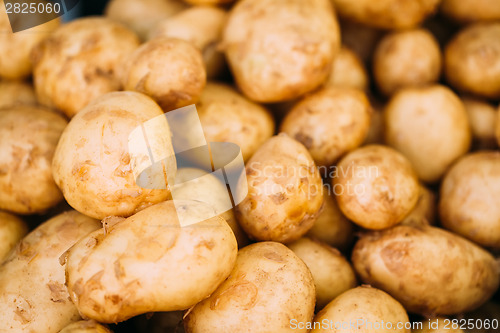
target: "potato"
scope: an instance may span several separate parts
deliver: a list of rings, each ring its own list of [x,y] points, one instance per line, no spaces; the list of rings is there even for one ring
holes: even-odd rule
[[[0,208],[18,214],[26,214],[41,213],[54,206],[63,199],[62,195],[52,176],[51,162],[59,139],[68,122],[62,116],[39,107],[27,106],[18,106],[0,111]]]
[[[356,89],[331,87],[325,88],[307,96],[295,105],[285,117],[279,129],[303,144],[310,152],[317,165],[324,166],[330,166],[345,154],[361,145],[368,132],[370,119],[370,104],[364,93]]]
[[[237,3],[230,12],[223,36],[223,45],[227,59],[237,84],[244,94],[253,100],[260,102],[278,102],[292,99],[311,91],[320,86],[328,77],[334,57],[340,48],[340,35],[338,25],[333,8],[328,0],[312,0],[305,2],[301,0],[278,0],[270,2],[266,0],[242,0]]]
[[[466,111],[462,102],[449,88],[438,85],[434,85],[426,87],[410,88],[402,89],[392,97],[385,110],[385,141],[408,158],[422,181],[428,183],[433,183],[439,180],[454,161],[468,151],[471,140],[471,135]]]
[[[196,106],[205,135],[208,142],[231,142],[237,144],[241,149],[242,155],[245,161],[249,159],[261,145],[273,135],[275,126],[274,120],[269,112],[261,106],[250,101],[229,86],[217,83],[208,83],[202,93],[199,101]]]
[[[310,333],[330,332],[334,330],[338,332],[359,332],[368,333],[383,332],[410,333],[408,316],[402,305],[389,295],[381,290],[367,286],[362,286],[346,291],[331,302],[322,310],[317,314],[314,320],[314,328]]]
[[[497,107],[495,107],[487,101],[471,97],[462,97],[462,101],[464,104],[468,117],[471,128],[474,143],[479,149],[490,148],[496,148],[495,127],[498,115]]]
[[[441,71],[441,52],[438,42],[434,36],[426,29],[420,28],[393,32],[386,35],[378,44],[373,57],[373,75],[378,88],[384,95],[389,96],[393,94],[401,88],[427,85],[438,81]]]
[[[369,79],[365,68],[358,55],[348,48],[343,46],[335,57],[332,66],[330,74],[325,84],[326,87],[341,87],[358,89],[364,91],[368,90]]]
[[[259,148],[246,165],[246,174],[248,185],[248,195],[235,209],[236,216],[241,226],[251,238],[258,240],[268,240],[286,242],[297,240],[311,228],[319,214],[323,201],[321,177],[309,153],[303,145],[284,134],[280,134],[271,138]]]
[[[81,239],[68,253],[66,260],[66,283],[71,299],[83,316],[104,323],[120,322],[137,315],[149,312],[183,310],[187,309],[209,296],[231,272],[237,256],[237,244],[231,229],[223,219],[217,216],[203,221],[205,215],[211,207],[200,202],[181,200],[175,202],[171,200],[150,207],[106,229],[96,231]],[[177,217],[178,210],[202,221],[196,224],[181,226]]]
[[[468,26],[459,31],[446,46],[444,53],[444,66],[446,78],[451,86],[462,92],[469,93],[482,97],[490,99],[500,99],[500,22],[493,22],[491,23],[479,23]]]
[[[79,312],[69,299],[69,295],[65,285],[64,267],[60,266],[59,257],[82,237],[102,226],[99,222],[74,211],[69,211],[56,216],[42,224],[25,237],[9,255],[0,267],[0,312],[2,316],[2,327],[10,332],[27,332],[48,333],[57,332],[69,324],[80,319]]]
[[[401,222],[402,225],[410,225],[414,226],[423,225],[431,225],[435,224],[435,217],[437,208],[436,205],[436,195],[430,190],[423,185],[421,183],[419,186],[419,195],[417,203],[413,209]]]
[[[396,0],[381,0],[377,1],[367,0],[359,0],[355,1],[349,0],[332,0],[335,7],[341,17],[374,27],[386,29],[405,29],[417,26],[427,17],[435,12],[441,0],[404,1]]]
[[[383,34],[383,31],[361,24],[347,20],[340,19],[341,40],[344,45],[360,57],[361,61],[366,65],[370,63],[376,46]]]
[[[172,110],[195,103],[198,99],[206,83],[206,73],[201,52],[188,42],[179,39],[163,37],[159,37],[144,44],[129,56],[124,64],[122,82],[125,90],[137,91],[150,96],[166,111]]]
[[[186,2],[192,5],[220,5],[227,4],[237,1],[235,0],[183,0]]]
[[[449,171],[444,178],[441,187],[439,207],[441,222],[444,227],[473,241],[483,246],[500,248],[500,208],[496,202],[500,194],[500,151],[484,151],[470,154],[459,160]]]
[[[6,256],[27,233],[28,232],[28,228],[26,224],[23,220],[16,216],[12,214],[6,212],[0,211],[0,264]]]
[[[72,119],[62,135],[55,152],[52,166],[55,182],[61,189],[67,202],[73,207],[86,215],[100,219],[112,215],[127,217],[153,204],[166,200],[170,194],[169,189],[146,189],[137,185],[134,173],[134,167],[142,156],[137,156],[129,150],[128,140],[132,131],[146,121],[163,114],[159,106],[150,98],[142,94],[134,92],[115,92],[101,96],[81,111]],[[169,128],[166,120],[156,129],[151,126],[148,138],[156,135],[165,139],[165,156],[169,156],[173,151],[169,135]],[[168,175],[176,171],[175,163],[167,161],[162,163]],[[168,183],[168,178],[162,180]]]
[[[58,333],[110,333],[113,331],[111,331],[106,327],[100,324],[93,320],[84,320],[76,322],[75,322],[67,326]]]
[[[443,15],[461,23],[465,23],[479,21],[483,21],[496,20],[500,19],[500,2],[493,0],[442,0],[440,11]]]
[[[299,258],[303,260],[311,272],[314,281],[316,293],[316,308],[321,309],[336,297],[346,291],[357,286],[356,276],[350,264],[338,250],[320,242],[312,240],[306,237],[303,237],[298,240],[287,245]]]
[[[453,327],[456,325],[452,325],[451,319],[442,317],[438,317],[436,318],[430,318],[427,320],[423,320],[418,322],[414,322],[413,325],[414,329],[412,329],[412,333],[466,333],[459,327]]]
[[[139,40],[135,34],[120,24],[104,18],[93,17],[77,19],[60,27],[41,43],[34,48],[32,53],[34,84],[39,102],[43,105],[63,111],[68,117],[72,117],[94,99],[108,92],[120,89],[120,84],[117,72],[124,57],[137,48],[139,44]]]
[[[36,105],[37,101],[34,89],[31,85],[25,82],[17,81],[0,81],[0,109],[7,109],[19,105]]]
[[[379,145],[368,145],[351,152],[340,161],[336,167],[333,179],[333,188],[340,209],[350,220],[364,228],[371,229],[382,229],[390,227],[400,222],[413,208],[416,204],[418,199],[418,183],[416,175],[407,159],[396,151],[390,148]]]
[[[489,299],[498,288],[499,280],[498,267],[493,256],[486,251],[461,237],[444,230],[429,226],[397,226],[387,230],[368,233],[357,242],[352,254],[352,261],[355,269],[362,281],[389,293],[400,302],[408,311],[428,316],[457,314],[475,309]]]
[[[375,144],[384,144],[384,128],[383,109],[385,105],[380,101],[372,96],[371,97],[371,107],[370,122],[370,126],[368,132],[362,145]]]
[[[201,332],[205,333],[262,332],[307,332],[307,330],[295,330],[290,327],[292,317],[299,321],[310,321],[314,313],[315,288],[312,276],[306,265],[290,250],[281,244],[273,242],[261,242],[245,247],[239,251],[236,264],[228,279],[222,283],[212,295],[198,304],[185,315],[184,322],[186,333],[192,333]]]

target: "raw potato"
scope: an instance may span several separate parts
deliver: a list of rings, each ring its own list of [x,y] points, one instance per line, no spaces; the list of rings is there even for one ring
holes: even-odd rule
[[[365,68],[358,55],[348,48],[343,46],[335,57],[333,62],[331,71],[329,77],[325,83],[325,87],[341,87],[358,89],[364,91],[368,90],[369,79]]]
[[[384,106],[381,102],[377,100],[372,98],[371,102],[372,110],[370,120],[370,126],[368,132],[364,141],[362,145],[375,144],[384,144],[384,127],[383,110]]]
[[[481,148],[496,148],[495,126],[497,121],[498,113],[496,107],[484,100],[471,97],[463,97],[462,99],[467,113],[475,145]]]
[[[478,246],[450,232],[430,226],[397,226],[388,230],[368,233],[361,237],[353,250],[352,261],[355,269],[362,281],[389,293],[400,302],[408,311],[428,316],[457,314],[475,309],[489,299],[497,289],[499,284],[498,266],[493,256]]]
[[[500,195],[500,152],[494,151],[482,151],[467,155],[454,164],[444,178],[441,187],[439,210],[442,225],[446,228],[485,247],[491,247],[500,248],[500,207],[497,202]]]
[[[71,120],[61,137],[54,155],[52,167],[55,181],[61,189],[67,202],[73,207],[86,215],[100,219],[110,216],[129,216],[153,204],[166,200],[170,194],[169,189],[146,189],[137,185],[133,174],[134,156],[130,155],[128,143],[130,132],[151,118],[163,115],[163,111],[153,100],[142,94],[134,92],[114,92],[102,96],[86,107]],[[170,132],[166,120],[163,128],[158,128],[159,133],[149,133],[147,137],[165,137]],[[165,163],[167,174],[174,173],[176,168],[172,163]],[[170,137],[165,142],[164,150],[171,146]],[[171,155],[166,151],[166,156]]]
[[[468,151],[471,140],[471,136],[467,114],[464,105],[460,100],[449,88],[437,85],[426,87],[402,89],[394,95],[386,107],[384,116],[385,120],[385,134],[386,142],[408,158],[422,181],[428,183],[433,183],[439,180],[454,161]]]
[[[246,96],[258,102],[278,102],[292,99],[315,89],[327,79],[334,58],[340,48],[340,32],[333,8],[328,0],[278,0],[270,2],[266,0],[242,0],[237,2],[231,11],[225,29],[223,41],[226,56],[237,84]]]
[[[431,225],[435,224],[435,217],[437,208],[436,201],[436,195],[430,190],[421,184],[419,186],[419,197],[416,205],[410,213],[401,221],[401,225],[410,225],[414,226],[425,225]]]
[[[64,267],[59,263],[59,257],[82,237],[100,227],[100,223],[75,211],[69,211],[56,216],[42,224],[25,237],[9,255],[0,267],[0,310],[3,328],[11,332],[25,332],[50,333],[57,332],[72,322],[80,320],[78,311],[69,298],[65,283]]]
[[[440,10],[442,14],[459,22],[465,23],[479,21],[483,21],[496,20],[500,19],[500,2],[493,0],[442,0],[442,2]]]
[[[28,232],[28,228],[26,224],[23,220],[16,216],[12,214],[6,212],[0,211],[0,263],[16,245]]]
[[[269,112],[264,108],[258,104],[254,103],[247,99],[230,86],[216,83],[208,83],[202,93],[199,101],[196,106],[207,142],[231,142],[237,144],[241,149],[244,160],[247,161],[263,143],[273,136],[275,125],[274,120]]]
[[[376,46],[383,34],[384,33],[380,30],[350,21],[341,19],[340,22],[341,40],[344,45],[358,55],[364,64],[366,65],[371,62],[372,56]]]
[[[83,316],[105,323],[113,323],[120,322],[137,315],[149,312],[183,310],[188,309],[213,293],[217,287],[230,273],[237,257],[237,244],[231,229],[223,219],[217,216],[203,221],[205,214],[213,208],[200,202],[181,200],[175,202],[171,200],[155,205],[109,227],[94,232],[83,238],[69,251],[66,261],[66,283],[71,299]],[[175,208],[203,222],[182,227],[179,222]]]
[[[335,177],[333,179],[333,188],[340,209],[350,220],[364,228],[371,229],[382,229],[390,227],[400,222],[416,205],[419,193],[417,177],[410,164],[404,156],[391,148],[379,145],[369,145],[358,149],[345,156],[336,167]]]
[[[295,255],[292,251],[281,244],[273,242],[261,242],[245,247],[239,251],[236,264],[228,279],[222,283],[212,295],[198,304],[186,315],[184,322],[186,333],[219,333],[250,332],[254,333],[281,332],[308,332],[304,329],[297,330],[291,328],[289,321],[293,318],[301,322],[310,321],[314,313],[315,293],[313,278],[309,270],[302,260]]]
[[[32,54],[32,59],[34,70],[34,84],[39,102],[43,105],[63,111],[68,117],[72,117],[94,99],[106,93],[120,89],[118,71],[124,58],[139,46],[139,40],[135,34],[120,24],[104,18],[94,17],[78,19],[63,25],[55,31],[46,39],[34,48]]]
[[[466,333],[459,327],[453,328],[457,325],[452,325],[451,319],[442,317],[438,317],[436,318],[430,318],[413,324],[416,328],[412,330],[412,333]],[[462,322],[457,322],[458,326],[461,326]],[[421,327],[415,326],[416,325],[421,325]]]
[[[302,260],[303,260],[311,272],[314,281],[316,293],[316,308],[321,309],[336,297],[346,291],[357,286],[356,276],[353,269],[350,264],[338,250],[323,243],[312,240],[306,237],[303,237],[287,246]]]
[[[298,142],[284,134],[280,134],[271,138],[259,148],[246,165],[246,174],[248,185],[248,195],[236,208],[236,216],[241,226],[251,238],[258,240],[271,240],[285,243],[296,240],[306,233],[313,225],[320,212],[323,203],[322,182],[319,172],[306,148]]]
[[[345,292],[339,296],[318,313],[314,319],[316,325],[310,333],[331,332],[337,327],[335,331],[348,333],[353,332],[374,333],[379,332],[410,333],[408,316],[402,305],[389,295],[381,290],[367,286],[361,286]],[[339,325],[345,325],[343,329],[338,329]],[[350,325],[354,322],[354,326]]]
[[[84,320],[76,322],[75,322],[67,326],[58,333],[110,333],[113,331],[111,331],[106,327],[100,324],[93,320]]]
[[[26,214],[41,213],[54,206],[63,199],[62,194],[53,179],[51,163],[59,139],[67,124],[66,120],[60,115],[39,107],[25,106],[18,106],[0,111],[0,208],[18,214]]]
[[[407,87],[422,86],[438,81],[441,71],[441,52],[438,42],[430,32],[424,29],[415,29],[393,32],[385,36],[378,44],[373,57],[373,68],[374,78],[380,91],[387,96],[390,96],[400,89]]]
[[[202,56],[199,50],[190,43],[179,39],[163,37],[158,37],[144,44],[129,56],[124,64],[122,82],[125,90],[137,91],[151,96],[165,112],[195,103],[199,98],[206,83],[206,73]]]
[[[7,109],[19,105],[36,105],[37,101],[34,89],[32,85],[28,83],[19,81],[0,81],[0,109]]]
[[[447,44],[444,54],[444,61],[446,78],[450,85],[460,91],[477,95],[478,96],[490,99],[500,99],[500,22],[494,22],[490,23],[480,23],[467,26],[457,33],[451,41]]]
[[[371,109],[368,99],[364,93],[356,89],[331,87],[325,88],[307,96],[298,103],[292,109],[285,117],[281,125],[281,130],[303,144],[310,152],[317,165],[322,166],[330,166],[345,154],[361,145],[369,130]]]

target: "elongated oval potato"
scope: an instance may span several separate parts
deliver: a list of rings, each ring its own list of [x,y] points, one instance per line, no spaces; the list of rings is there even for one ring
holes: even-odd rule
[[[331,302],[315,316],[314,321],[315,326],[311,333],[330,332],[335,331],[349,333],[359,332],[368,333],[385,332],[406,333],[410,333],[410,329],[408,328],[409,318],[403,306],[388,294],[381,290],[367,286],[361,286],[356,288],[348,290],[336,298]]]
[[[422,225],[434,225],[437,213],[437,209],[436,194],[425,186],[421,184],[419,186],[419,195],[417,203],[410,213],[401,221],[401,225],[411,225],[415,226]]]
[[[16,245],[28,232],[28,227],[24,221],[18,217],[12,214],[6,212],[0,211],[0,263]]]
[[[417,322],[413,322],[413,326],[412,333],[465,333],[460,327],[462,322],[458,322],[454,326],[451,319],[443,317],[438,317],[436,318],[429,318],[428,320],[424,320]]]
[[[362,281],[388,292],[402,304],[408,311],[424,315],[451,315],[473,310],[488,300],[499,287],[499,269],[494,257],[485,250],[461,237],[439,228],[428,226],[397,226],[387,230],[368,233],[361,237],[355,246],[352,255],[352,261],[355,269]]]
[[[350,49],[344,46],[343,45],[334,59],[329,77],[325,83],[325,87],[337,87],[358,89],[364,91],[368,90],[369,78],[365,67],[357,54]]]
[[[498,116],[498,112],[497,108],[486,100],[470,97],[462,97],[462,101],[464,104],[468,117],[472,133],[474,146],[478,147],[480,149],[494,149],[497,145],[495,134],[495,128]]]
[[[330,72],[332,62],[340,47],[340,33],[334,11],[329,0],[310,0],[306,2],[299,0],[241,0],[231,9],[224,33],[223,44],[228,62],[239,88],[251,99],[260,102],[278,102],[293,99],[315,89],[326,80]]]
[[[322,182],[319,172],[306,148],[298,142],[284,134],[280,134],[271,138],[259,148],[246,165],[246,175],[248,186],[248,195],[236,208],[236,216],[240,224],[250,237],[259,240],[269,240],[283,242],[288,242],[298,239],[311,228],[319,213],[323,203]]]
[[[69,324],[80,319],[78,311],[69,298],[65,282],[64,268],[59,261],[60,256],[81,238],[100,227],[100,223],[75,211],[67,211],[43,223],[19,242],[15,250],[11,252],[0,267],[0,312],[3,318],[2,327],[7,328],[7,332],[25,332],[50,333],[57,332]]]
[[[239,251],[236,264],[228,279],[222,283],[210,297],[197,304],[184,318],[184,326],[187,333],[223,333],[246,332],[260,333],[269,332],[307,332],[307,330],[295,330],[290,327],[290,321],[293,317],[299,321],[310,321],[314,313],[315,289],[312,275],[303,261],[284,245],[273,242],[260,242],[247,246]]]
[[[0,109],[7,109],[19,105],[37,105],[37,101],[34,89],[32,85],[28,83],[24,82],[16,81],[0,81]]]
[[[111,331],[106,327],[100,324],[93,320],[84,320],[72,323],[64,328],[58,333],[110,333],[113,331]]]
[[[170,200],[150,207],[106,229],[98,230],[81,239],[68,253],[66,267],[66,283],[72,300],[82,315],[103,323],[116,323],[140,314],[149,312],[183,310],[187,309],[209,296],[231,272],[237,256],[237,243],[231,229],[221,217],[206,218],[204,214],[213,210],[210,206],[196,201]],[[199,219],[199,223],[181,226],[177,216],[178,212]]]
[[[442,0],[440,11],[443,15],[459,22],[464,23],[481,21],[500,20],[500,2],[493,0]]]

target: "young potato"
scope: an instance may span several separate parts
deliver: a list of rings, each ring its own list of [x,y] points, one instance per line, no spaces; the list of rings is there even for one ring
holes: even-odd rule
[[[34,89],[32,85],[28,83],[19,81],[0,81],[0,109],[6,109],[20,105],[35,105],[38,103],[36,97]]]
[[[419,186],[419,195],[417,203],[413,210],[401,221],[401,225],[409,225],[413,226],[426,225],[431,225],[435,224],[435,217],[437,208],[436,201],[436,195],[430,190],[421,184]]]
[[[368,75],[366,70],[358,55],[348,48],[343,46],[335,57],[333,62],[331,71],[329,77],[325,83],[325,87],[341,87],[357,89],[364,91],[368,90],[369,80]]]
[[[352,261],[355,269],[362,281],[389,293],[400,302],[409,311],[427,316],[456,314],[475,309],[489,299],[497,289],[499,284],[498,266],[493,256],[478,246],[459,236],[438,228],[422,225],[417,227],[409,226],[397,226],[387,230],[368,233],[362,236],[355,246],[352,255]]]
[[[464,105],[460,100],[449,88],[437,85],[426,87],[419,87],[402,89],[392,97],[385,110],[385,141],[408,158],[422,181],[428,183],[433,183],[439,180],[454,161],[468,151],[471,141],[471,136],[467,114]]]
[[[170,194],[169,189],[146,189],[137,185],[133,172],[135,157],[129,150],[128,142],[130,133],[149,119],[163,115],[163,110],[150,98],[137,92],[113,92],[102,96],[87,106],[72,119],[59,140],[52,163],[52,171],[56,183],[62,191],[66,200],[72,207],[88,216],[100,219],[110,216],[129,216],[153,204],[166,200]],[[163,163],[167,174],[175,173],[176,168],[175,163]],[[166,157],[173,151],[169,136],[165,141]],[[159,129],[161,137],[166,137],[169,132],[168,125],[165,120],[164,127]],[[162,179],[165,183],[168,179]]]
[[[464,104],[468,117],[471,128],[474,143],[479,149],[496,148],[495,125],[497,121],[498,113],[497,109],[493,105],[486,101],[472,97],[462,97],[462,101]]]
[[[442,225],[446,228],[471,240],[483,246],[500,248],[500,208],[497,203],[500,196],[500,151],[482,151],[467,155],[454,164],[444,178],[441,186],[439,210]]]
[[[202,93],[199,101],[196,105],[205,136],[208,142],[231,142],[237,144],[241,149],[243,158],[246,162],[252,156],[259,147],[273,135],[275,128],[274,120],[270,113],[264,108],[258,104],[254,103],[247,99],[230,86],[217,83],[208,83]]]
[[[58,333],[113,333],[108,328],[100,324],[93,320],[80,320],[82,321],[75,322],[70,324],[60,331]]]
[[[340,22],[341,40],[343,45],[354,52],[361,60],[365,66],[370,63],[376,46],[383,34],[384,33],[380,30],[348,20],[342,20],[341,18]]]
[[[79,312],[69,298],[65,283],[64,267],[59,263],[59,257],[82,237],[100,227],[100,223],[75,211],[69,211],[56,216],[42,224],[25,237],[9,255],[0,267],[0,312],[2,316],[2,327],[9,332],[25,332],[50,333],[57,332],[72,322],[80,320]]]
[[[314,326],[310,333],[331,332],[334,330],[338,332],[353,332],[374,333],[379,332],[410,333],[408,316],[402,305],[389,295],[381,290],[367,286],[362,286],[349,290],[340,295],[319,312],[314,319]]]
[[[125,90],[137,91],[151,96],[165,112],[195,103],[199,98],[206,83],[206,74],[201,53],[195,46],[183,40],[165,37],[159,37],[145,43],[129,56],[124,64],[122,82]]]
[[[184,321],[185,333],[223,333],[246,332],[260,333],[269,332],[308,332],[304,329],[295,330],[290,327],[290,321],[293,317],[299,321],[310,321],[314,313],[315,289],[312,275],[303,261],[284,245],[273,242],[261,242],[247,246],[239,251],[236,264],[228,279],[222,283],[212,295],[198,304],[186,314]]]
[[[78,19],[63,25],[55,31],[46,39],[34,48],[32,54],[34,84],[39,102],[43,105],[61,110],[69,117],[73,116],[95,98],[108,92],[120,89],[120,84],[117,72],[121,63],[125,57],[139,46],[139,40],[135,34],[120,24],[104,18],[92,17]]]
[[[416,329],[412,329],[412,333],[466,333],[459,327],[455,327],[455,325],[452,325],[451,319],[443,317],[438,317],[436,318],[430,318],[427,320],[423,320],[418,322],[414,322],[413,326]]]
[[[223,45],[227,59],[237,84],[244,94],[253,100],[260,102],[279,102],[294,99],[320,86],[327,78],[330,72],[332,62],[340,47],[340,32],[333,8],[328,0],[277,0],[270,2],[266,0],[242,0],[237,2],[231,11],[224,32]]]
[[[106,229],[101,229],[90,234],[83,238],[69,250],[66,260],[66,283],[71,299],[78,309],[82,316],[104,323],[113,323],[120,322],[137,315],[149,312],[183,310],[190,308],[213,293],[219,284],[227,278],[234,266],[237,254],[237,243],[231,229],[223,219],[218,216],[204,220],[204,215],[211,207],[200,202],[183,200],[170,200],[150,207]],[[177,217],[178,209],[194,218],[199,218],[201,222],[186,226],[181,226]]]
[[[320,242],[312,240],[306,237],[303,237],[298,240],[287,245],[299,258],[303,260],[311,272],[314,281],[316,293],[316,308],[321,309],[336,297],[344,292],[357,286],[356,276],[353,269],[350,264],[338,250]]]
[[[271,240],[285,243],[296,240],[306,233],[313,225],[320,212],[323,203],[322,186],[322,179],[309,153],[303,145],[284,134],[280,134],[271,138],[259,148],[246,165],[246,176],[248,184],[248,196],[236,207],[235,214],[241,226],[251,238],[258,240]]]
[[[441,53],[439,43],[432,34],[426,29],[419,28],[407,30],[392,32],[383,37],[377,46],[373,59],[373,72],[375,81],[379,90],[386,96],[390,96],[398,90],[402,88],[426,85],[438,81],[441,71]]]
[[[500,2],[493,0],[442,0],[440,11],[443,15],[459,22],[464,23],[481,21],[500,20]]]
[[[59,139],[67,124],[66,120],[60,115],[39,107],[29,106],[18,106],[0,111],[0,208],[18,214],[26,214],[41,213],[54,206],[63,199],[62,194],[53,179],[51,163]]]
[[[28,232],[28,228],[26,224],[23,220],[16,216],[12,214],[6,212],[0,211],[0,263],[16,245]]]
[[[361,145],[368,132],[371,108],[368,100],[365,94],[357,89],[328,87],[309,95],[297,103],[285,117],[279,129],[303,144],[310,152],[317,165],[322,166],[330,166],[345,154]]]
[[[364,228],[371,229],[382,229],[390,227],[400,222],[416,205],[419,193],[417,177],[408,160],[402,155],[393,149],[379,145],[368,145],[351,152],[342,159],[337,166],[333,180],[333,188],[340,209],[350,220]]]
[[[450,85],[462,92],[469,93],[482,97],[490,99],[500,99],[500,22],[494,22],[490,23],[479,23],[468,26],[459,31],[447,45],[445,49],[444,56],[445,72],[446,78]]]

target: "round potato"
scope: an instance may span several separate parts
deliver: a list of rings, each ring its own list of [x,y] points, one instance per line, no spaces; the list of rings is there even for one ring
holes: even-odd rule
[[[418,198],[418,183],[416,175],[407,159],[396,151],[388,147],[377,145],[370,145],[358,149],[345,156],[336,167],[333,179],[333,188],[340,209],[350,220],[364,228],[371,229],[382,229],[390,227],[400,222],[416,205]]]
[[[251,238],[258,240],[269,240],[283,242],[288,242],[296,240],[306,233],[313,225],[319,213],[323,203],[322,186],[322,179],[309,153],[303,145],[284,134],[280,134],[271,138],[259,148],[246,165],[246,175],[248,186],[248,195],[236,208],[236,217],[242,227]]]
[[[303,144],[310,152],[317,165],[322,166],[330,166],[345,154],[361,145],[369,130],[371,108],[368,100],[364,93],[356,89],[331,87],[323,89],[309,95],[296,104],[283,120],[280,130]]]
[[[436,200],[436,195],[430,190],[421,184],[419,186],[419,195],[417,203],[412,211],[401,221],[401,225],[411,225],[415,226],[422,225],[431,225],[435,224],[435,217],[437,209]]]
[[[119,78],[117,74],[120,64],[126,56],[139,46],[139,40],[135,34],[120,24],[104,18],[94,17],[77,19],[60,27],[41,43],[34,48],[32,54],[32,60],[34,68],[34,84],[39,102],[43,105],[63,111],[68,117],[72,117],[96,97],[109,92],[119,90],[120,86]]]
[[[83,316],[105,323],[113,323],[120,322],[137,315],[149,312],[183,310],[190,308],[213,293],[219,284],[227,278],[235,264],[237,253],[237,244],[231,229],[223,219],[217,216],[209,219],[204,218],[211,207],[200,202],[183,200],[170,200],[150,207],[108,228],[104,228],[87,235],[69,250],[66,260],[66,282],[71,299]],[[202,222],[194,224],[182,226],[177,216],[178,211]]]
[[[58,333],[110,333],[113,331],[111,331],[106,327],[100,324],[93,320],[84,320],[72,323],[64,328]]]
[[[12,214],[6,212],[0,211],[0,263],[15,246],[28,232],[28,228],[26,224],[23,220],[16,216]]]
[[[26,214],[41,213],[54,206],[63,199],[62,195],[53,178],[51,164],[58,141],[68,122],[62,116],[42,108],[30,106],[18,106],[0,111],[0,208],[18,214]]]
[[[35,93],[33,86],[25,82],[15,81],[0,81],[0,109],[7,109],[19,105],[34,105],[38,104]]]
[[[440,9],[441,13],[450,18],[456,21],[463,23],[481,21],[500,20],[500,2],[493,0],[443,0]]]
[[[369,80],[367,72],[358,55],[348,48],[343,46],[335,57],[333,62],[331,71],[329,77],[325,83],[325,87],[337,87],[358,89],[364,91],[368,89]]]
[[[245,247],[239,251],[236,264],[228,279],[222,283],[212,295],[198,304],[188,312],[184,320],[186,333],[222,333],[247,332],[251,331],[255,333],[274,332],[308,332],[304,329],[292,329],[290,323],[292,318],[301,321],[309,321],[314,313],[315,289],[312,275],[304,262],[289,249],[281,244],[273,242],[261,242]]]
[[[352,254],[352,261],[355,269],[362,281],[388,292],[402,304],[408,311],[428,316],[457,314],[475,309],[489,299],[497,289],[499,284],[498,266],[493,256],[478,246],[461,237],[444,230],[429,226],[397,226],[388,230],[366,233],[356,244]]]
[[[329,0],[312,0],[305,2],[301,0],[278,0],[270,2],[266,0],[244,0],[238,1],[231,11],[224,31],[223,44],[226,56],[235,79],[239,87],[250,99],[260,102],[279,102],[296,98],[320,86],[328,77],[334,57],[340,48],[340,33],[334,11]]]
[[[479,149],[495,148],[496,146],[495,128],[498,115],[497,109],[487,101],[471,97],[463,97],[462,100],[466,110],[471,128],[474,143]]]
[[[394,95],[386,107],[384,116],[385,120],[385,136],[386,142],[407,157],[412,164],[420,179],[427,183],[433,183],[438,181],[454,161],[468,151],[471,141],[471,136],[467,114],[464,105],[460,100],[449,88],[437,85],[426,87],[408,88],[403,89]]]
[[[412,329],[412,333],[466,333],[459,327],[462,325],[452,325],[451,319],[446,318],[442,317],[438,317],[436,318],[431,318],[427,320],[423,320],[418,322],[414,322],[413,325],[414,329]]]

